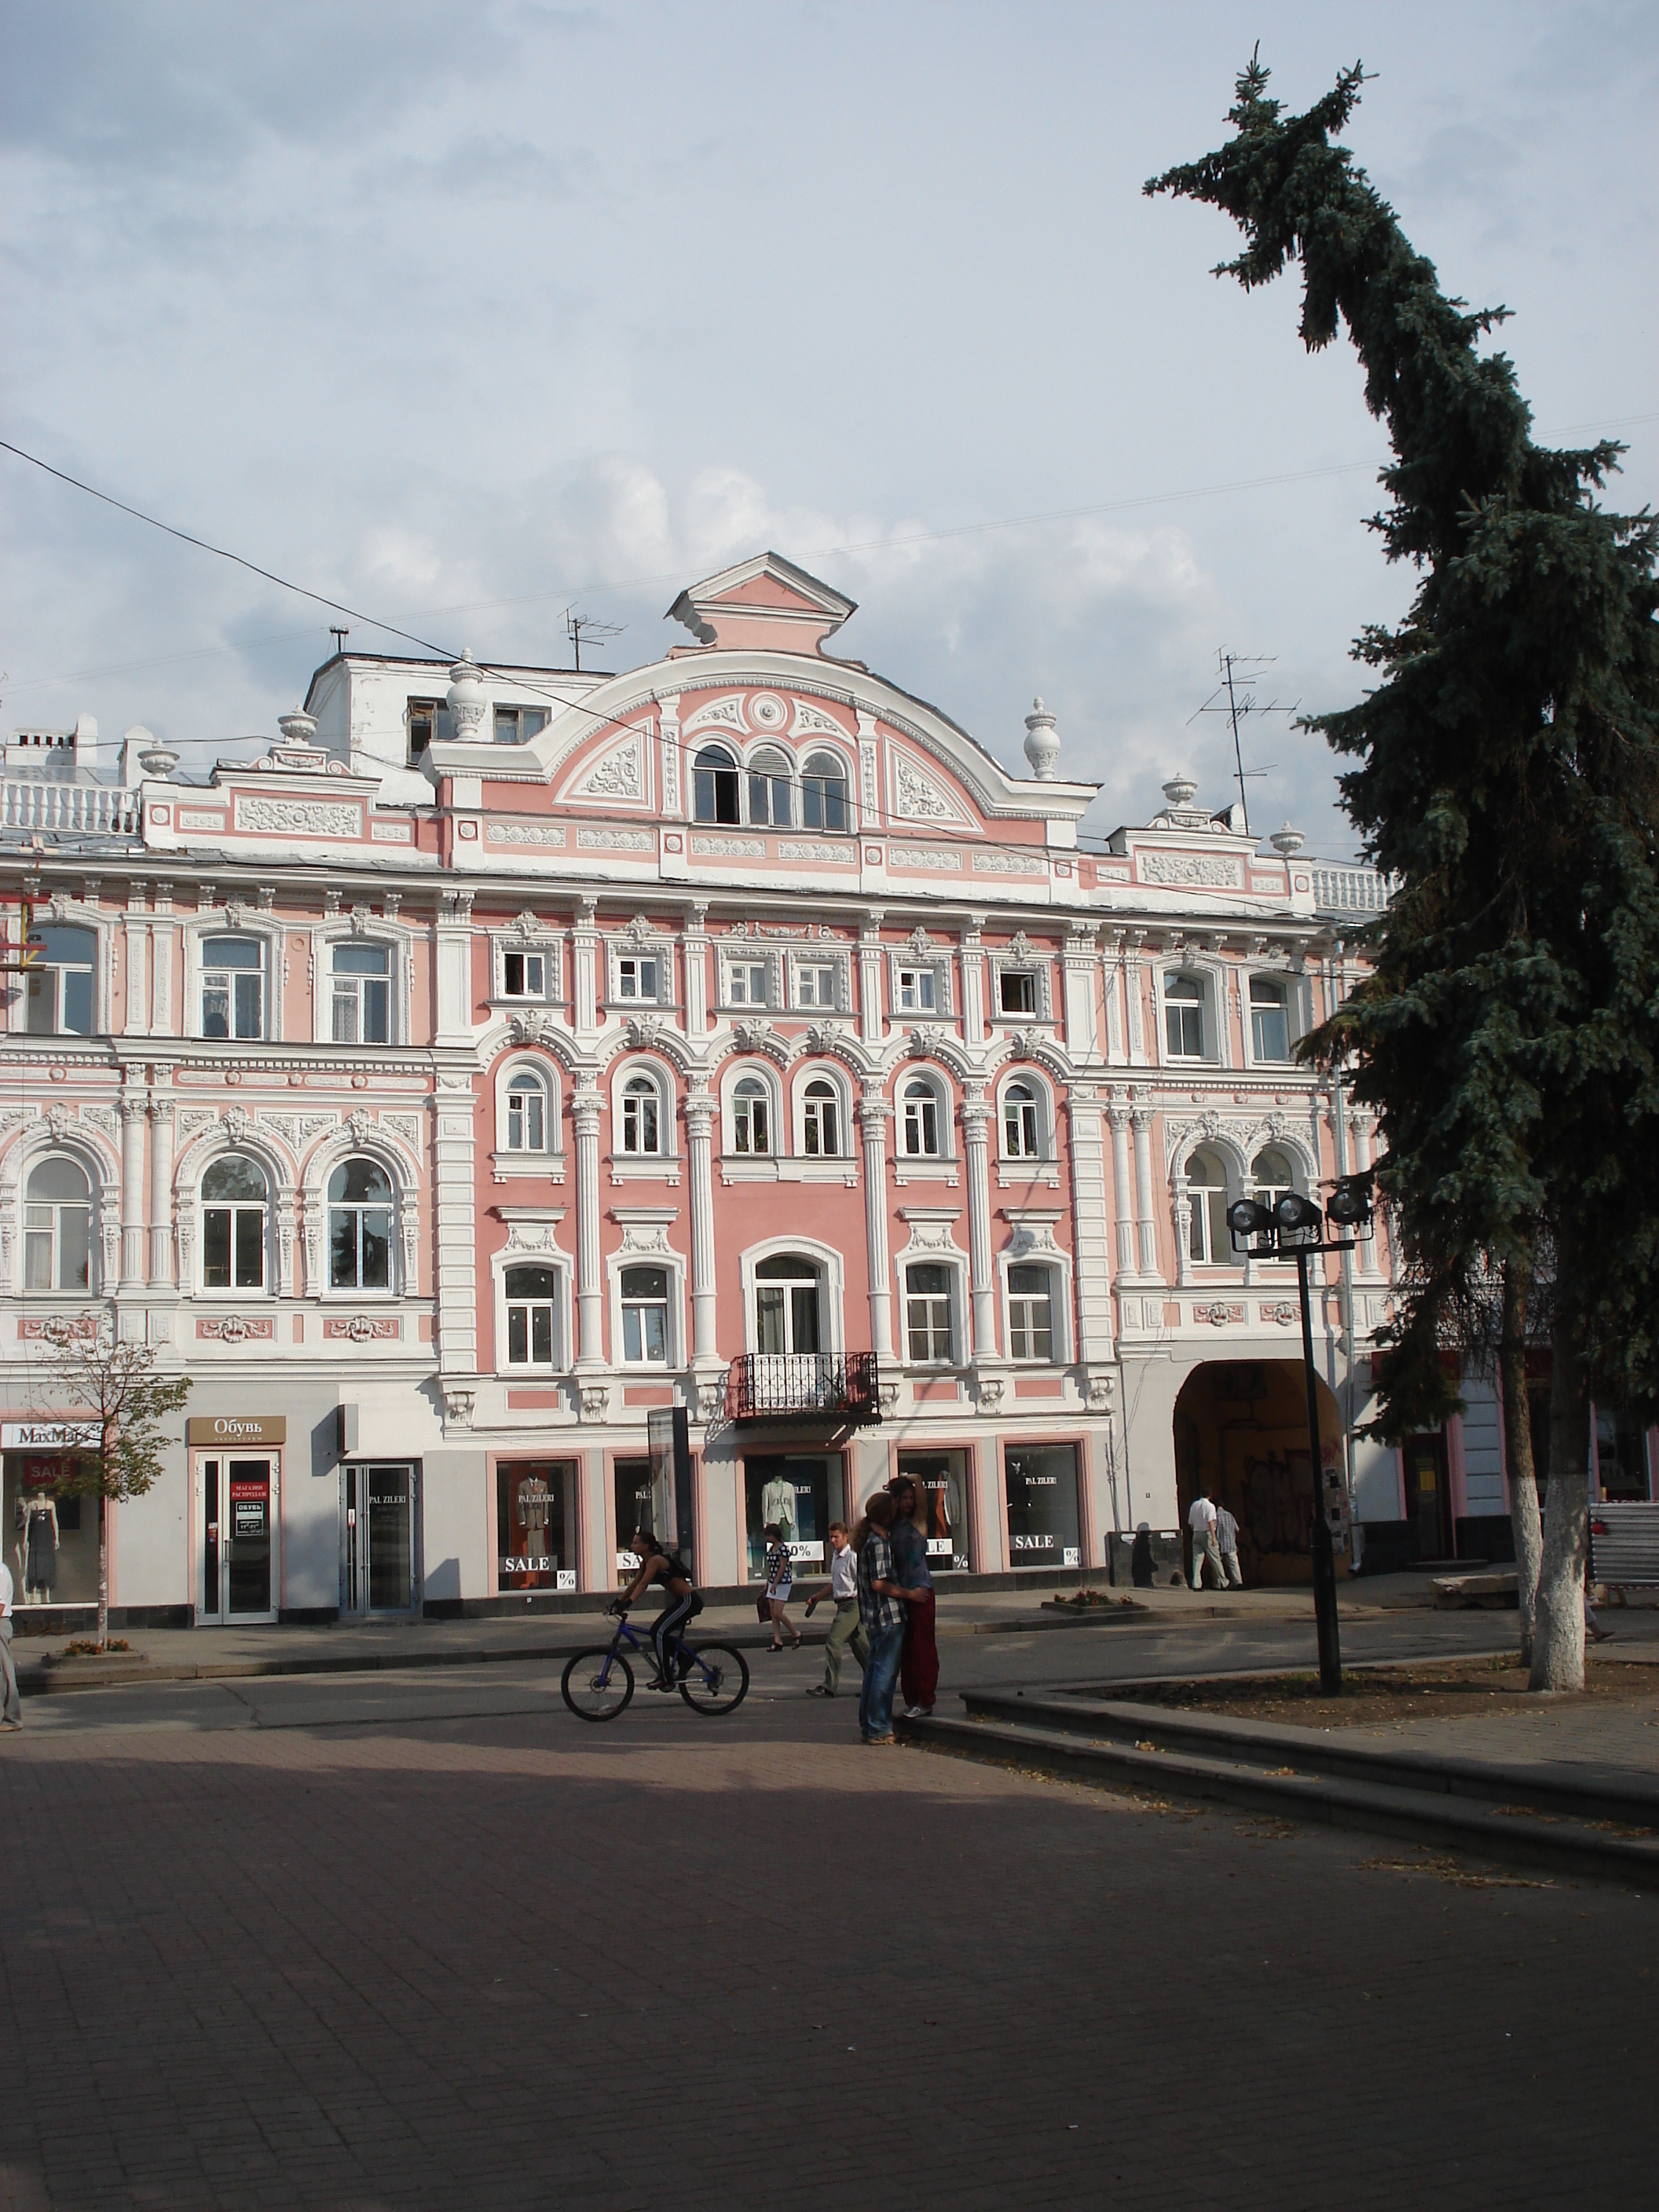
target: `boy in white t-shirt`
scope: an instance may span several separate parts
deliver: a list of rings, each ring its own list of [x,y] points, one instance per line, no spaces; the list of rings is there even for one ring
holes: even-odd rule
[[[12,1613],[15,1587],[9,1569],[0,1559],[0,1681],[3,1686],[3,1706],[0,1712],[0,1725],[14,1730],[21,1727],[21,1705],[15,1662],[11,1646],[13,1629]]]
[[[1194,1500],[1188,1516],[1192,1538],[1192,1590],[1200,1592],[1203,1587],[1203,1565],[1206,1558],[1212,1563],[1217,1588],[1225,1588],[1227,1580],[1216,1540],[1216,1507],[1202,1492]]]
[[[830,1524],[829,1534],[831,1547],[830,1582],[827,1590],[819,1589],[808,1600],[805,1611],[809,1619],[818,1602],[829,1595],[836,1611],[826,1647],[824,1679],[807,1690],[807,1695],[827,1698],[836,1696],[844,1652],[850,1650],[862,1670],[868,1659],[868,1642],[860,1620],[857,1596],[857,1559],[850,1547],[846,1524],[837,1520]]]

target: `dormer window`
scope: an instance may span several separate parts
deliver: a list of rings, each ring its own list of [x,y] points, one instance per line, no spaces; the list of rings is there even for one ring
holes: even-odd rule
[[[494,711],[494,737],[495,744],[510,745],[527,743],[545,726],[549,717],[546,709],[497,706]]]
[[[407,702],[408,757],[410,766],[417,765],[426,753],[438,732],[438,719],[443,708],[443,702],[436,699],[410,697]]]

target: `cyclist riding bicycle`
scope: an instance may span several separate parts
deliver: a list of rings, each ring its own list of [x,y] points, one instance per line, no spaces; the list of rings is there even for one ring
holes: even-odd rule
[[[667,1640],[703,1609],[703,1601],[695,1586],[690,1570],[677,1551],[660,1541],[650,1528],[640,1526],[634,1533],[631,1547],[641,1564],[633,1583],[608,1608],[612,1613],[625,1613],[654,1583],[665,1591],[665,1603],[652,1626],[649,1637],[657,1664],[657,1679],[647,1686],[656,1691],[672,1691],[676,1686],[670,1672]]]

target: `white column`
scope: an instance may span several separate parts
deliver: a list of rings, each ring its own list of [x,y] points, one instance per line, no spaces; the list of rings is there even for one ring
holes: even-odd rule
[[[962,1109],[968,1188],[972,1328],[969,1357],[973,1362],[997,1358],[995,1300],[992,1261],[988,1170],[988,1126],[992,1109],[986,1102],[983,1086],[969,1086]]]
[[[878,1358],[890,1360],[893,1355],[885,1174],[885,1129],[893,1109],[878,1086],[868,1084],[857,1110],[863,1134],[872,1346]]]
[[[1066,1042],[1074,1061],[1097,1054],[1095,983],[1098,966],[1094,931],[1080,928],[1065,939],[1062,951],[1063,997]]]
[[[977,915],[970,917],[969,927],[963,933],[961,945],[963,1013],[965,1042],[971,1048],[983,1046],[988,1036],[984,994],[984,954],[981,933],[984,917]]]
[[[1131,1112],[1134,1157],[1139,1250],[1139,1271],[1148,1281],[1160,1280],[1158,1262],[1150,1133],[1152,1115],[1148,1109],[1138,1105]]]
[[[436,1328],[440,1376],[471,1378],[477,1370],[475,1093],[469,1077],[440,1075],[435,1099],[433,1187],[434,1212]]]
[[[1141,991],[1141,937],[1136,936],[1125,944],[1122,963],[1127,1024],[1129,1064],[1142,1066],[1148,1063]]]
[[[1114,1192],[1116,1244],[1116,1273],[1120,1278],[1133,1279],[1137,1273],[1133,1187],[1129,1144],[1130,1109],[1114,1094],[1109,1103],[1108,1115],[1112,1133]]]
[[[145,1235],[144,1145],[147,1103],[142,1093],[134,1091],[122,1097],[119,1103],[122,1133],[121,1209],[122,1238],[120,1285],[123,1291],[137,1290],[144,1284],[146,1274]]]
[[[690,1213],[693,1364],[697,1365],[717,1361],[714,1224],[712,1181],[712,1121],[715,1101],[704,1088],[690,1091],[684,1100]]]
[[[474,894],[469,890],[447,890],[442,895],[439,916],[434,926],[435,1002],[435,1042],[440,1045],[470,1044],[473,1035],[472,935],[471,912]]]
[[[578,1085],[572,1097],[576,1148],[579,1347],[577,1365],[587,1368],[604,1366],[603,1306],[604,1303],[600,1255],[600,1207],[599,1149],[601,1098],[590,1079]]]
[[[596,966],[600,944],[595,924],[597,902],[592,899],[580,902],[574,934],[574,965],[573,1000],[574,1024],[579,1034],[590,1035],[599,1026]]]
[[[1372,1127],[1369,1115],[1357,1109],[1350,1117],[1355,1173],[1363,1175],[1369,1172],[1372,1165],[1371,1138]],[[1369,1279],[1379,1273],[1374,1218],[1361,1235],[1358,1256],[1359,1274]]]
[[[1125,1058],[1121,975],[1124,939],[1121,931],[1115,933],[1102,956],[1102,970],[1106,1021],[1106,1057],[1114,1066],[1124,1065]]]
[[[686,921],[684,938],[684,955],[685,965],[685,1021],[688,1037],[702,1038],[708,1032],[708,941],[706,928],[707,905],[699,904],[692,908]]]
[[[884,1039],[882,951],[879,937],[882,912],[878,909],[867,914],[861,926],[859,951],[860,1017],[860,1036],[866,1044],[878,1045]]]
[[[172,1193],[173,1149],[173,1103],[171,1097],[152,1097],[148,1110],[151,1123],[150,1234],[149,1281],[155,1286],[169,1286],[174,1281]]]
[[[1095,1085],[1073,1083],[1066,1092],[1073,1191],[1073,1237],[1078,1322],[1077,1361],[1086,1365],[1111,1357],[1111,1246],[1107,1218],[1102,1109]]]

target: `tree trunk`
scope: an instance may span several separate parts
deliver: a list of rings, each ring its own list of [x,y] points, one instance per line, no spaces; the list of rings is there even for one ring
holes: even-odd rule
[[[1533,1451],[1526,1370],[1527,1311],[1531,1272],[1528,1261],[1517,1257],[1506,1264],[1504,1277],[1499,1368],[1517,1583],[1521,1663],[1528,1668],[1532,1666],[1542,1548],[1542,1530]]]
[[[96,1643],[100,1651],[107,1650],[108,1636],[107,1522],[107,1498],[100,1494],[99,1498],[99,1569]]]
[[[1567,1272],[1564,1256],[1559,1276],[1553,1346],[1551,1407],[1550,1475],[1529,1686],[1533,1691],[1577,1692],[1583,1688],[1585,1631],[1583,1605],[1588,1522],[1589,1400],[1584,1368],[1573,1340],[1571,1324],[1559,1286]]]

